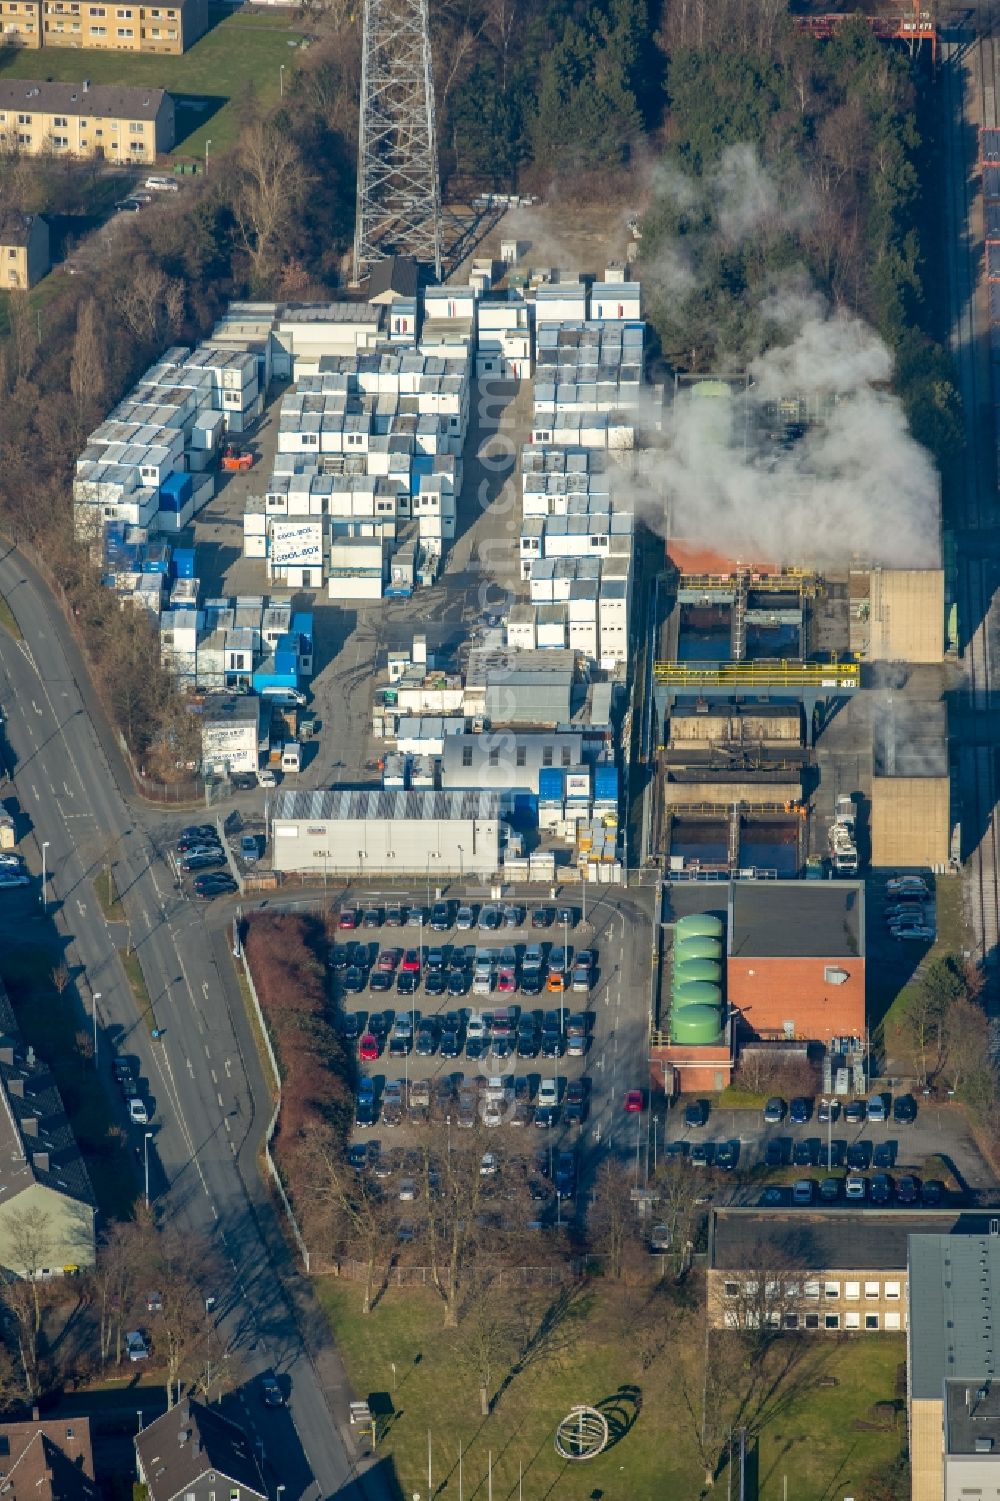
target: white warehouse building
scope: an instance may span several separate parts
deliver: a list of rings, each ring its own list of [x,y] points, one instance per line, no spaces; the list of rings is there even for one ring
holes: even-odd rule
[[[469,875],[487,879],[500,869],[500,801],[496,793],[446,793],[430,791],[338,791],[280,792],[276,795],[272,820],[273,868],[280,873],[342,874],[359,877],[400,875],[425,877],[431,882]]]

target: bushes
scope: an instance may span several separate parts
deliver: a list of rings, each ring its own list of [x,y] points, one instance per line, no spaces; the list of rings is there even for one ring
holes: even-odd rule
[[[325,962],[327,941],[320,921],[307,916],[261,912],[250,917],[244,948],[278,1060],[282,1078],[282,1103],[274,1149],[293,1197],[300,1174],[302,1154],[311,1132],[321,1125],[329,1128],[344,1143],[352,1121],[353,1099],[351,1086],[352,1060],[328,1017]]]

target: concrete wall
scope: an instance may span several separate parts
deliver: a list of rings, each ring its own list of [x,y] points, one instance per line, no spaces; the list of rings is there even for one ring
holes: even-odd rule
[[[65,1267],[91,1267],[95,1259],[95,1212],[93,1208],[39,1183],[35,1183],[0,1206],[0,1266],[22,1276],[28,1270],[18,1249],[19,1226],[38,1215],[39,1266],[54,1275],[62,1275]]]
[[[876,867],[923,868],[946,864],[949,858],[951,831],[950,786],[948,778],[920,777],[875,777],[872,782],[871,863]]]
[[[915,1399],[910,1402],[909,1425],[911,1480],[911,1501],[943,1501],[943,1426],[943,1397],[939,1399]]]
[[[965,1498],[984,1498],[1000,1496],[1000,1455],[994,1453],[989,1455],[964,1454],[947,1457],[944,1462],[944,1501],[961,1501]]]
[[[863,1036],[865,1023],[865,962],[859,959],[729,957],[727,964],[727,992],[730,1002],[741,1010],[745,1024],[759,1036],[785,1036],[785,1022],[793,1023],[795,1037],[827,1042],[834,1036]],[[848,973],[848,979],[839,985],[828,982],[824,976],[827,965]]]

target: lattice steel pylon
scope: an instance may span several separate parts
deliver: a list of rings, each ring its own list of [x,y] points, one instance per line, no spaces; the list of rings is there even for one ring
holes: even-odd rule
[[[391,253],[407,254],[434,267],[437,280],[441,278],[442,222],[435,125],[435,110],[427,0],[365,0],[354,260],[355,281],[362,280],[371,264]]]

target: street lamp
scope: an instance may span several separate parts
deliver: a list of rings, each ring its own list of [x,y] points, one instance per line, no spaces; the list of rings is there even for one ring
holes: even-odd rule
[[[205,172],[207,176],[209,168],[209,149],[212,143],[211,139],[206,139],[205,144]]]
[[[46,907],[46,852],[49,846],[49,841],[43,841],[41,845],[42,863],[42,877],[40,895],[40,903],[44,911]]]
[[[149,1165],[148,1144],[153,1134],[150,1130],[144,1133],[144,1170],[145,1192],[145,1203],[148,1210],[150,1203],[149,1172]]]
[[[98,1066],[98,1017],[97,1004],[101,997],[102,992],[94,992],[92,1000],[93,1026],[93,1038],[94,1060],[95,1070]]]
[[[285,69],[285,65],[283,64],[279,66],[279,98],[283,100],[283,76]]]
[[[460,873],[460,886],[464,885],[464,848],[460,843],[457,847],[459,857]]]
[[[832,1100],[824,1098],[820,1101],[821,1108],[825,1108],[827,1113],[827,1161],[828,1173],[832,1171],[832,1127],[833,1105]]]

